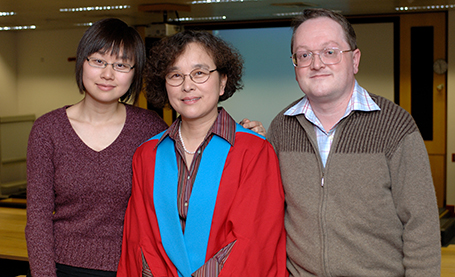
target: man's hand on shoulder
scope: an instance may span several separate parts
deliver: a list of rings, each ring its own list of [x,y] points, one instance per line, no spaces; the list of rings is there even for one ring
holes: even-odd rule
[[[259,121],[252,121],[246,118],[239,122],[241,123],[238,123],[244,127],[244,128],[249,129],[265,137],[266,135],[266,131],[261,122]]]

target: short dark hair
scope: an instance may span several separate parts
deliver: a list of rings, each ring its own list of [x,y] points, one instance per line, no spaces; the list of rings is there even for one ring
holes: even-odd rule
[[[293,48],[295,32],[301,24],[308,20],[317,18],[322,17],[326,17],[331,19],[339,23],[344,31],[346,40],[349,45],[351,49],[357,49],[356,36],[355,32],[352,26],[346,18],[342,15],[338,13],[334,12],[330,10],[319,8],[312,9],[305,9],[302,14],[294,18],[292,25],[293,31],[291,42],[291,53],[293,52]]]
[[[152,47],[147,61],[147,65],[145,77],[146,87],[146,93],[148,102],[157,108],[163,108],[169,101],[166,90],[165,77],[177,59],[184,51],[188,44],[193,42],[201,44],[213,59],[218,72],[221,75],[227,76],[227,81],[224,94],[220,96],[219,102],[223,101],[229,98],[238,90],[242,89],[243,85],[241,80],[243,72],[243,59],[236,49],[232,47],[226,42],[210,33],[203,31],[186,30],[169,37],[163,38]]]
[[[115,18],[108,18],[96,22],[86,31],[80,41],[77,49],[76,68],[75,67],[77,85],[82,94],[85,90],[83,82],[83,65],[89,55],[97,52],[104,54],[108,52],[112,55],[116,55],[119,59],[131,59],[134,63],[134,75],[132,83],[129,89],[124,95],[120,97],[120,101],[125,102],[131,100],[136,101],[142,88],[142,81],[146,58],[144,41],[134,28],[129,26],[124,22]]]

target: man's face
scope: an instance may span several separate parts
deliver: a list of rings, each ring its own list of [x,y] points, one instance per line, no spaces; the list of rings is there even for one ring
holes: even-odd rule
[[[351,95],[355,83],[355,79],[354,75],[358,72],[358,68],[360,59],[360,51],[357,49],[352,52],[346,52],[342,53],[341,62],[330,65],[325,65],[321,60],[319,54],[325,48],[337,48],[340,50],[351,50],[347,42],[341,25],[332,19],[323,17],[308,20],[301,24],[295,32],[293,48],[293,53],[301,51],[310,51],[317,54],[313,56],[311,64],[306,67],[295,67],[296,79],[301,89],[313,103],[324,103],[338,101]]]

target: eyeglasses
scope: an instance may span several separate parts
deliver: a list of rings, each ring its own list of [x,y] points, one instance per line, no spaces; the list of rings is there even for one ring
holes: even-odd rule
[[[308,67],[311,63],[315,55],[319,56],[322,63],[326,65],[331,65],[340,63],[342,59],[342,54],[346,52],[350,52],[356,49],[348,50],[340,50],[337,48],[325,48],[318,53],[310,51],[301,51],[294,53],[291,57],[295,68],[296,67]]]
[[[169,73],[165,76],[166,82],[168,84],[175,87],[181,85],[184,81],[186,76],[189,76],[191,80],[195,83],[200,84],[205,83],[209,78],[211,73],[218,70],[216,69],[210,70],[201,68],[197,68],[192,71],[188,74],[183,74],[177,71],[173,71]]]
[[[125,63],[108,63],[104,60],[97,58],[86,58],[86,61],[87,59],[89,65],[95,68],[101,68],[103,69],[107,67],[107,65],[112,65],[112,68],[116,71],[124,73],[128,73],[135,67]]]

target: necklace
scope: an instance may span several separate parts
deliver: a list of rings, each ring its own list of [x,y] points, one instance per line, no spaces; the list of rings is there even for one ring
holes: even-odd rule
[[[178,132],[180,141],[181,141],[181,143],[185,152],[190,155],[194,155],[195,153],[195,151],[193,152],[187,150],[184,143],[181,133],[181,122],[180,120]]]

